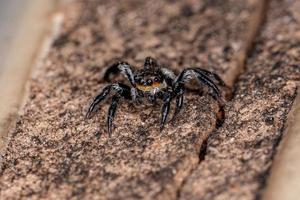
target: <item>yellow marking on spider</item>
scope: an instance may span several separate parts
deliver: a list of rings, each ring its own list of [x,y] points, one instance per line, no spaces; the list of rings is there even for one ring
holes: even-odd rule
[[[158,82],[153,83],[152,85],[148,86],[146,86],[138,84],[136,86],[139,90],[148,92],[149,91],[150,91],[156,88],[161,88],[162,86],[162,84]]]

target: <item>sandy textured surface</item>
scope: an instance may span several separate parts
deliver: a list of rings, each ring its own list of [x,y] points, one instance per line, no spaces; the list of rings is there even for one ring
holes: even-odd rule
[[[286,119],[289,112],[295,99],[297,90],[296,87],[300,80],[299,37],[300,30],[299,1],[272,1],[268,15],[268,19],[262,31],[261,36],[257,38],[257,43],[254,51],[247,64],[247,71],[241,76],[236,85],[235,94],[233,100],[227,104],[226,109],[227,117],[222,127],[214,134],[208,140],[206,157],[188,179],[181,194],[183,199],[253,199],[260,196],[270,169],[274,155],[284,132]]]
[[[202,1],[156,1],[146,2],[132,0],[130,1],[76,1],[68,6],[65,11],[65,19],[61,35],[57,39],[43,65],[37,69],[31,82],[30,93],[23,114],[19,119],[1,164],[0,191],[1,199],[19,199],[23,198],[40,199],[158,199],[223,198],[253,199],[260,188],[284,127],[284,121],[295,96],[295,82],[298,78],[298,67],[291,65],[294,60],[282,67],[276,60],[267,60],[271,48],[260,40],[256,50],[248,64],[250,68],[237,82],[234,99],[226,105],[225,123],[216,132],[216,114],[219,108],[217,104],[209,94],[202,92],[200,96],[188,92],[184,106],[175,127],[168,124],[163,132],[159,132],[160,105],[137,107],[127,102],[122,102],[115,119],[113,136],[109,139],[106,130],[105,121],[109,100],[103,104],[90,120],[84,120],[85,111],[93,96],[106,84],[100,79],[103,68],[116,59],[121,58],[137,66],[141,66],[145,56],[152,56],[158,59],[160,63],[178,71],[189,66],[199,66],[217,72],[226,80],[225,74],[231,67],[235,54],[243,45],[248,22],[253,11],[255,1],[230,0]],[[267,27],[261,38],[273,41],[274,35]],[[211,134],[205,152],[206,140]]]

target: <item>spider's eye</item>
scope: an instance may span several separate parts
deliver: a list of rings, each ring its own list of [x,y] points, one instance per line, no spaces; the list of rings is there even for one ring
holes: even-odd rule
[[[149,79],[146,81],[147,85],[152,85],[153,83],[154,82],[150,79]]]
[[[159,82],[159,78],[157,77],[155,77],[154,80],[154,82]]]

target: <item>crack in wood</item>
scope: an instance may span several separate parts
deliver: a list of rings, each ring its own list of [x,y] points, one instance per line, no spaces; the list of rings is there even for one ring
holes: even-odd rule
[[[230,87],[234,90],[235,86],[234,86],[238,79],[244,72],[247,59],[251,55],[255,45],[255,41],[257,36],[260,32],[263,27],[264,22],[266,18],[266,15],[268,11],[268,8],[270,0],[258,0],[257,3],[256,10],[253,14],[249,23],[248,28],[246,32],[245,39],[243,44],[241,50],[237,52],[234,56],[232,64],[230,68],[226,74],[223,76],[227,79],[225,81],[229,87]],[[231,96],[232,98],[234,95],[234,91]]]

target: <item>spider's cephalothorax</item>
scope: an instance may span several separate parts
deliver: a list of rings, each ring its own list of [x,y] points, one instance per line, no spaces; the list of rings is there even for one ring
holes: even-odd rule
[[[130,64],[121,61],[113,64],[107,69],[104,75],[104,80],[108,80],[111,74],[123,73],[126,78],[130,83],[130,86],[122,83],[116,83],[110,84],[103,88],[102,90],[94,99],[88,110],[86,117],[88,118],[96,106],[110,94],[112,94],[112,102],[108,111],[107,124],[109,136],[111,135],[112,129],[112,123],[116,110],[118,104],[121,99],[126,99],[135,102],[141,102],[142,99],[146,99],[153,104],[157,99],[161,99],[163,102],[161,114],[162,113],[160,125],[160,130],[162,130],[166,122],[170,107],[171,100],[176,98],[176,106],[172,120],[173,123],[183,104],[183,96],[185,89],[185,84],[189,82],[192,78],[195,78],[212,89],[212,93],[222,107],[224,103],[224,99],[217,85],[218,84],[223,86],[225,85],[221,78],[218,75],[206,70],[199,68],[185,68],[177,77],[174,72],[169,69],[161,67],[158,64],[153,58],[147,56],[143,68],[139,70],[134,70]]]

